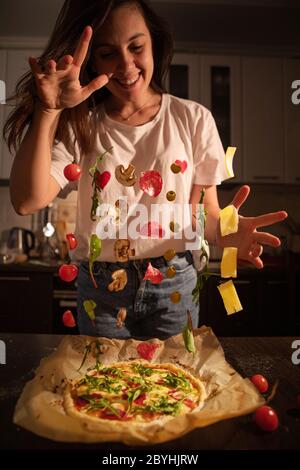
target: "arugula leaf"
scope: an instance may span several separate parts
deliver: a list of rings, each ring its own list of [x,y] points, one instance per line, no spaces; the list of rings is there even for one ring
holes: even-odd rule
[[[93,267],[94,263],[100,255],[101,254],[102,246],[102,242],[100,238],[95,234],[92,234],[90,238],[90,242],[89,263],[89,270],[92,281],[95,288],[97,288],[98,287],[93,274]]]

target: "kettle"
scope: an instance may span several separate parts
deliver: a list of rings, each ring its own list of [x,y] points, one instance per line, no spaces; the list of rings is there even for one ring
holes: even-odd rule
[[[8,248],[17,254],[24,254],[28,255],[30,250],[35,247],[35,237],[32,231],[23,228],[17,227],[13,227],[9,232],[7,244]]]

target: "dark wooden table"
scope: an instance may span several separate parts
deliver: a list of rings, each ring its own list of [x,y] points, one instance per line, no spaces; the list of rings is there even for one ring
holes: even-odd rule
[[[261,373],[268,379],[271,387],[278,378],[279,384],[276,394],[271,403],[278,413],[280,425],[277,431],[269,433],[258,429],[250,415],[222,421],[202,429],[197,429],[176,440],[151,447],[151,453],[171,451],[175,452],[209,451],[216,450],[278,450],[283,451],[300,450],[300,410],[297,406],[296,397],[300,392],[300,365],[292,364],[292,355],[295,350],[291,348],[293,341],[300,338],[292,337],[269,337],[265,338],[249,337],[237,338],[220,338],[228,362],[244,377],[248,377],[256,373]],[[0,449],[13,450],[69,450],[84,450],[110,453],[148,451],[150,448],[129,447],[119,443],[92,444],[64,443],[56,442],[40,437],[13,424],[12,420],[15,404],[26,382],[32,378],[41,358],[50,354],[60,342],[62,336],[48,335],[0,334],[0,339],[6,343],[6,365],[0,365],[0,402],[1,430]]]

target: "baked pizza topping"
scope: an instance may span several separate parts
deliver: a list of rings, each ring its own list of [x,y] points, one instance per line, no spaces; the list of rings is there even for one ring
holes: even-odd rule
[[[149,422],[164,417],[172,417],[191,412],[200,406],[203,402],[205,392],[202,384],[197,379],[173,364],[150,364],[139,361],[124,363],[118,363],[109,367],[102,367],[97,370],[90,371],[70,388],[71,406],[82,415],[100,419],[105,419],[122,421]]]

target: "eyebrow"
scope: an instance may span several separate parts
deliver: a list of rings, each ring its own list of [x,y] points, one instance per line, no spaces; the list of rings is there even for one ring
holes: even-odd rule
[[[113,47],[116,45],[109,43],[96,43],[95,47],[99,48],[100,47]],[[145,35],[144,33],[136,33],[136,34],[130,37],[128,41],[129,42],[130,42],[142,36],[146,36]]]

